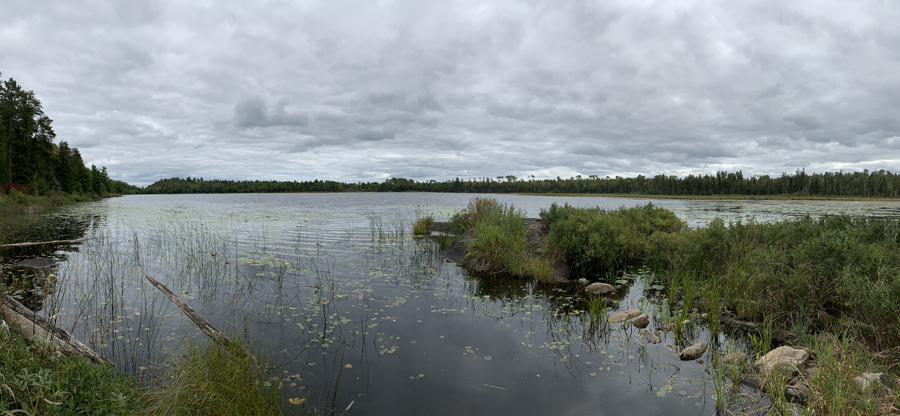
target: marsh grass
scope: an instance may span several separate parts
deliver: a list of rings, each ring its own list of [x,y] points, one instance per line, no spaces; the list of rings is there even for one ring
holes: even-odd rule
[[[250,351],[237,334],[231,336],[232,341],[227,347],[208,340],[187,343],[184,350],[164,376],[162,389],[152,394],[158,398],[147,414],[190,415],[273,415],[284,414],[286,410],[282,405],[280,391],[280,382],[255,354]],[[301,398],[295,400],[302,403]]]
[[[467,209],[455,215],[451,221],[455,227],[459,227],[472,238],[467,249],[467,256],[471,256],[487,270],[504,270],[515,276],[532,277],[540,281],[549,281],[553,268],[552,261],[547,257],[539,256],[531,251],[527,238],[528,229],[524,211],[488,198],[473,198]]]
[[[434,223],[434,217],[431,215],[425,215],[427,216],[420,217],[416,219],[413,225],[413,235],[425,235],[429,233],[433,227]]]

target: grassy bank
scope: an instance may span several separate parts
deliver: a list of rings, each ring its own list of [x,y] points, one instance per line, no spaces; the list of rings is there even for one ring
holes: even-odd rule
[[[8,330],[0,328],[0,414],[51,415],[70,415],[79,414],[102,415],[278,415],[290,413],[282,406],[278,382],[272,383],[272,374],[251,351],[239,342],[225,347],[205,339],[186,346],[183,354],[177,358],[167,372],[155,382],[159,388],[143,389],[136,379],[119,373],[112,366],[98,365],[83,357],[65,357],[52,350],[48,344],[38,339],[25,340],[14,326]],[[300,397],[291,400],[292,404],[301,404],[306,400]]]
[[[69,358],[60,356],[49,348],[44,342],[36,338],[27,342],[15,327],[8,330],[0,329],[0,390],[0,414],[49,415],[89,414],[96,415],[129,415],[139,413],[144,397],[137,382],[131,378],[118,374],[113,367],[97,365],[83,357]]]

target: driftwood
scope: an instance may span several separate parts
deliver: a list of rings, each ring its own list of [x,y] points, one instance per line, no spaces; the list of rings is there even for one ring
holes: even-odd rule
[[[84,241],[87,239],[85,238],[78,238],[80,239],[64,240],[45,241],[39,242],[31,242],[8,244],[4,244],[0,245],[0,248],[15,247],[20,247],[40,245],[49,244],[64,243],[68,243]]]
[[[753,322],[740,320],[724,315],[720,316],[720,322],[731,327],[753,334],[757,334],[761,332],[759,324]],[[791,333],[783,331],[773,330],[771,336],[773,341],[782,345],[790,344],[796,341],[796,337]]]
[[[138,271],[152,284],[181,309],[188,318],[192,321],[207,335],[216,342],[228,347],[231,343],[229,339],[198,314],[179,297],[166,287],[144,271],[138,265],[133,267]]]
[[[79,341],[66,331],[49,324],[45,319],[29,309],[10,296],[4,299],[3,312],[9,322],[16,323],[27,339],[37,335],[50,340],[52,346],[67,356],[83,355],[87,357],[96,363],[111,364],[88,347]]]

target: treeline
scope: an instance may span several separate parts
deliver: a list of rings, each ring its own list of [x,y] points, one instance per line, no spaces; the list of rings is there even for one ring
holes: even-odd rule
[[[784,173],[779,176],[765,175],[746,177],[740,172],[719,172],[714,175],[689,175],[685,177],[658,175],[651,177],[601,177],[596,176],[548,179],[522,178],[511,176],[488,178],[457,179],[445,181],[418,181],[401,178],[391,178],[381,182],[364,182],[350,183],[330,181],[249,181],[205,180],[201,178],[174,178],[157,181],[144,189],[142,193],[241,193],[264,192],[404,192],[408,191],[431,192],[502,193],[642,194],[647,195],[688,196],[740,195],[751,196],[784,195],[806,196],[881,197],[900,198],[900,176],[884,170],[855,172],[831,172],[807,174],[804,170],[798,170],[793,174]]]
[[[5,194],[12,188],[22,192],[46,195],[51,191],[83,194],[134,193],[139,189],[122,181],[110,180],[105,166],[99,169],[93,165],[87,169],[77,148],[70,147],[66,141],[54,143],[56,138],[51,119],[44,113],[41,102],[36,97],[33,91],[23,89],[13,78],[4,81],[0,78],[0,183]]]

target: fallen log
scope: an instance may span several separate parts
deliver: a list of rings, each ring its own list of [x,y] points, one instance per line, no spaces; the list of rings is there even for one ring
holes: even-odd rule
[[[20,247],[40,245],[48,244],[67,243],[78,242],[87,240],[85,238],[78,238],[80,239],[64,240],[59,240],[36,242],[30,242],[7,244],[0,244],[0,248],[15,247]]]
[[[147,280],[164,294],[168,298],[180,308],[188,318],[192,321],[207,335],[216,342],[226,347],[230,345],[231,341],[208,322],[199,315],[195,311],[164,285],[145,272],[138,266],[133,267],[142,274]]]
[[[753,322],[740,320],[724,315],[720,316],[720,322],[728,326],[753,334],[758,334],[762,332],[759,324]],[[791,344],[796,341],[796,337],[792,334],[788,332],[776,330],[771,330],[771,339],[780,345],[786,345]]]
[[[79,355],[87,357],[96,363],[108,364],[113,365],[64,330],[57,328],[10,296],[4,299],[3,312],[9,322],[16,324],[23,333],[26,339],[30,339],[35,335],[48,339],[53,347],[67,356],[74,356]]]

